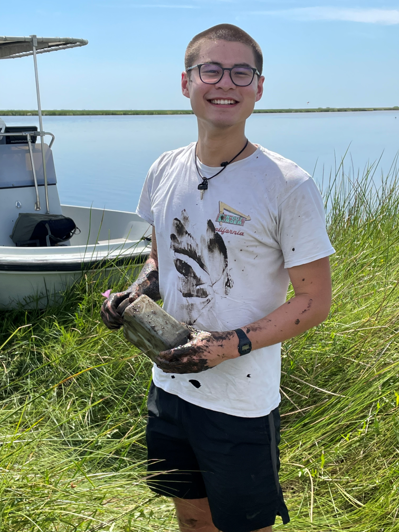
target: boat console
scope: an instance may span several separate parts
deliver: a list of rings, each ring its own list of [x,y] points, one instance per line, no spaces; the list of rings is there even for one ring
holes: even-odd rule
[[[44,144],[44,157],[46,170],[47,186],[45,180],[41,147],[35,144],[37,134],[37,126],[17,127],[4,126],[1,131],[0,146],[0,246],[16,246],[10,237],[19,213],[31,213],[46,214],[45,190],[47,187],[49,203],[51,207],[51,214],[57,215],[63,214],[57,189],[57,183],[52,151],[49,144]]]

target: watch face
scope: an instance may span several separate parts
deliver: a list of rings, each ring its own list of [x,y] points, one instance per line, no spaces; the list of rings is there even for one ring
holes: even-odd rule
[[[246,354],[250,352],[251,350],[251,343],[247,343],[241,346],[241,352],[242,354]]]
[[[252,349],[252,345],[250,340],[246,335],[243,330],[239,329],[236,329],[235,331],[239,339],[238,351],[240,355],[244,355],[249,353]]]

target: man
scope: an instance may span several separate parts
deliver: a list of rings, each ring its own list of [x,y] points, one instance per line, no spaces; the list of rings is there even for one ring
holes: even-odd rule
[[[188,45],[181,82],[183,95],[189,98],[198,122],[198,142],[162,155],[150,168],[136,212],[153,226],[152,251],[137,281],[125,292],[112,295],[103,305],[102,318],[109,328],[121,327],[123,308],[142,294],[164,301],[164,309],[177,319],[196,328],[188,344],[159,354],[153,372],[153,381],[148,400],[149,417],[147,438],[150,473],[163,472],[150,478],[150,487],[158,493],[174,497],[180,531],[233,532],[270,531],[278,514],[286,524],[289,520],[278,478],[280,343],[322,322],[328,315],[331,299],[331,285],[328,256],[334,252],[326,233],[322,201],[310,176],[292,162],[246,140],[245,123],[263,92],[262,53],[258,44],[242,29],[223,23],[200,33]],[[296,296],[285,302],[289,280],[293,286]]]

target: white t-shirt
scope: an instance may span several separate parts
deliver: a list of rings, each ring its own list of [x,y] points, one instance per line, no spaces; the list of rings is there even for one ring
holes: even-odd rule
[[[285,302],[289,279],[287,268],[308,263],[335,253],[326,234],[324,211],[321,196],[309,175],[292,162],[259,146],[251,156],[229,165],[220,175],[209,181],[202,200],[198,185],[201,181],[194,163],[195,143],[186,147],[165,153],[151,166],[143,188],[136,213],[155,227],[158,253],[160,292],[166,311],[178,320],[208,331],[225,331],[243,327],[266,316]],[[154,365],[153,377],[155,385],[193,404],[213,410],[242,417],[256,417],[266,415],[280,404],[281,344],[275,344],[222,363],[215,367],[197,374],[167,374]],[[197,159],[201,174],[208,178],[222,168],[206,167]]]

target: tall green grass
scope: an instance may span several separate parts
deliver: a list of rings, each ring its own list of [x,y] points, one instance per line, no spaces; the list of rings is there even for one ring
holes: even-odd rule
[[[394,166],[377,189],[373,184],[375,167],[368,168],[362,176],[348,177],[341,165],[323,192],[328,212],[328,227],[336,253],[331,259],[334,289],[333,305],[328,319],[320,326],[284,344],[282,355],[282,406],[281,479],[292,522],[284,529],[296,532],[342,530],[354,532],[399,531],[399,307],[398,303],[399,255],[398,213],[399,209],[398,171]],[[150,363],[118,333],[107,331],[99,317],[101,294],[109,284],[87,275],[69,291],[61,306],[43,311],[13,311],[0,313],[0,530],[10,532],[177,531],[173,508],[168,499],[154,496],[145,485],[145,401],[150,379]],[[127,281],[122,277],[115,289],[122,288]],[[284,528],[278,519],[276,529]]]

